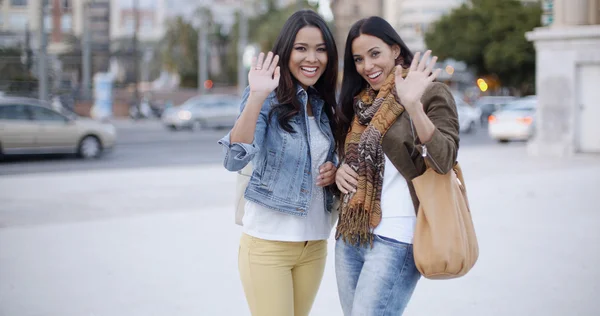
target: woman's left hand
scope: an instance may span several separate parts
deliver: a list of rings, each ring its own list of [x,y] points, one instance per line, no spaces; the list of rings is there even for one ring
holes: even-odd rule
[[[318,176],[316,185],[321,187],[325,187],[330,185],[334,183],[335,181],[335,176],[337,169],[333,163],[331,162],[327,162],[325,163],[319,167],[319,176]]]
[[[395,75],[395,79],[396,91],[401,103],[409,114],[416,113],[415,111],[422,110],[423,108],[420,100],[427,88],[437,77],[440,73],[441,69],[432,70],[437,60],[437,56],[434,56],[428,64],[427,64],[431,51],[429,50],[425,52],[421,60],[420,55],[421,57],[420,51],[416,53],[412,61],[409,72],[406,78],[402,78],[402,67],[397,67]]]

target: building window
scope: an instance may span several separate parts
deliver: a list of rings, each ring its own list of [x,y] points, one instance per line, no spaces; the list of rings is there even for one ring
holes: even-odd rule
[[[72,30],[72,17],[69,13],[69,15],[62,15],[61,20],[61,28],[63,32],[71,32]]]
[[[44,27],[46,32],[51,32],[53,28],[52,17],[50,15],[46,15],[45,17],[44,15]]]
[[[11,6],[27,6],[27,2],[29,1],[26,0],[11,0],[10,2]]]
[[[124,30],[125,34],[133,34],[135,30],[135,21],[133,17],[126,17],[123,22],[123,27],[122,29]]]
[[[9,15],[8,24],[9,24],[9,28],[16,31],[23,31],[26,29],[27,25],[28,19],[26,14],[16,14],[14,13]]]
[[[140,25],[140,29],[144,31],[148,32],[152,30],[154,26],[153,19],[151,18],[143,18]]]
[[[92,22],[109,22],[109,16],[107,15],[103,16],[92,16],[91,19]]]

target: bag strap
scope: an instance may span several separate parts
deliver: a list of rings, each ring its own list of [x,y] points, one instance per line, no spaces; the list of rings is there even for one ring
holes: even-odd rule
[[[454,170],[462,186],[464,187],[464,182],[462,174],[462,170],[459,165],[458,161],[455,161],[452,169]],[[409,118],[411,126],[411,131],[413,138],[413,146],[415,149],[417,145],[418,147],[417,141],[417,137],[415,131],[413,122],[411,117],[409,115]],[[427,159],[424,159],[425,164],[428,169],[432,169],[431,168]],[[415,172],[415,174],[419,174],[415,167],[413,163],[412,166]],[[412,152],[411,155],[412,157]],[[466,186],[465,189],[466,191]]]

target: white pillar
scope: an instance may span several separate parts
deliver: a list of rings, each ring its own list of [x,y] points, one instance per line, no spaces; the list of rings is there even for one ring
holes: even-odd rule
[[[570,0],[566,2],[563,8],[564,12],[565,24],[568,25],[589,25],[588,18],[588,9],[590,0]]]
[[[589,15],[589,24],[596,25],[596,24],[600,24],[600,0],[590,0],[588,13]]]

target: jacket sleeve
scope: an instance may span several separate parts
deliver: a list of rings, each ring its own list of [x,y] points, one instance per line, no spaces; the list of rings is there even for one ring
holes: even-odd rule
[[[416,147],[424,158],[429,166],[434,169],[437,173],[444,174],[451,171],[456,161],[459,145],[459,124],[456,105],[453,95],[446,85],[438,82],[433,82],[422,99],[426,114],[436,127],[432,137],[427,143],[421,143],[416,137]]]
[[[241,143],[231,143],[230,138],[231,132],[230,132],[217,142],[223,146],[224,158],[224,167],[230,171],[238,171],[244,168],[260,151],[263,146],[264,141],[267,130],[268,118],[271,96],[263,103],[257,122],[253,141],[251,144]],[[245,107],[249,96],[249,87],[247,87],[244,92],[240,108],[240,115]]]

